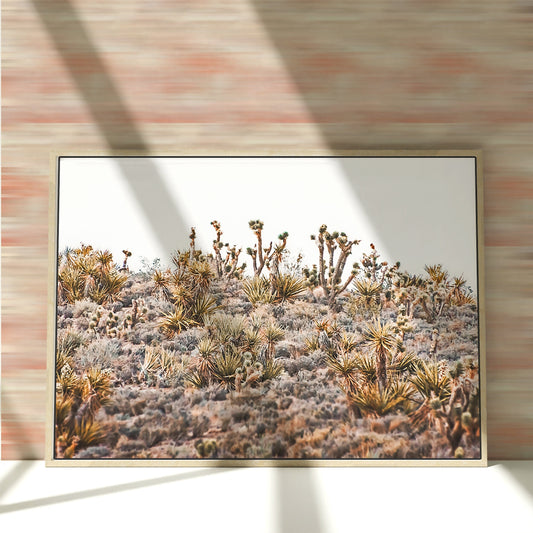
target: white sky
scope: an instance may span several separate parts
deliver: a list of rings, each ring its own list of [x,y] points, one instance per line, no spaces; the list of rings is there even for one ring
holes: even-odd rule
[[[303,254],[305,264],[317,263],[317,247],[308,237],[324,222],[329,230],[345,231],[350,239],[361,239],[360,246],[354,247],[351,262],[358,261],[373,241],[384,260],[401,261],[403,269],[421,273],[425,264],[441,263],[454,275],[464,274],[475,291],[476,269],[475,164],[473,158],[156,158],[149,159],[93,158],[60,158],[59,250],[79,246],[80,242],[111,251],[116,262],[122,262],[125,247],[134,253],[128,262],[133,270],[140,267],[142,258],[159,258],[166,264],[173,248],[186,248],[191,225],[197,229],[197,246],[210,253],[215,233],[209,222],[216,219],[222,224],[223,240],[243,247],[241,258],[252,265],[244,249],[254,244],[254,236],[248,226],[249,219],[261,219],[265,224],[263,235],[266,243],[284,231],[289,231],[288,247],[293,255]]]

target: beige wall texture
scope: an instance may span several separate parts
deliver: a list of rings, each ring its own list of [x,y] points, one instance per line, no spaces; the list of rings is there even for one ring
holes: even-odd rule
[[[351,0],[186,0],[118,1],[85,0],[3,0],[2,254],[2,459],[43,457],[45,420],[47,250],[49,157],[51,151],[130,149],[143,153],[150,151],[241,151],[334,149],[415,148],[479,148],[484,150],[488,393],[488,443],[490,459],[533,458],[533,96],[533,2],[529,0],[437,0],[433,1]],[[166,199],[154,180],[154,195]]]

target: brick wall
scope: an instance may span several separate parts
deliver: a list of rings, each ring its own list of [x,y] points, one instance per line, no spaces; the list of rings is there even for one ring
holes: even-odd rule
[[[3,0],[2,254],[2,458],[43,457],[45,417],[47,248],[49,151],[126,149],[168,151],[240,151],[327,148],[482,148],[485,156],[485,209],[489,450],[490,458],[533,458],[533,304],[533,4],[526,1],[390,1],[238,0],[132,1]]]

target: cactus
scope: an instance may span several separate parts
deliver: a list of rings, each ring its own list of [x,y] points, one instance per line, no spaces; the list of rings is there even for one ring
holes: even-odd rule
[[[131,312],[127,313],[124,320],[123,327],[125,329],[132,329],[137,323],[141,323],[145,322],[145,317],[148,310],[145,304],[143,299],[133,299]]]
[[[106,321],[106,334],[111,337],[115,337],[117,336],[118,316],[118,315],[111,311],[108,314]]]
[[[217,450],[217,444],[215,440],[211,439],[205,440],[200,440],[196,443],[195,447],[199,457],[204,458],[212,457],[216,456]]]

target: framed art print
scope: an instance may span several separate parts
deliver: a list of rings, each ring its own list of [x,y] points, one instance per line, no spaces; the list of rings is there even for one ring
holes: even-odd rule
[[[50,239],[50,286],[47,465],[197,465],[229,466],[486,465],[486,444],[481,153],[469,151],[389,151],[299,155],[221,156],[54,155]]]

